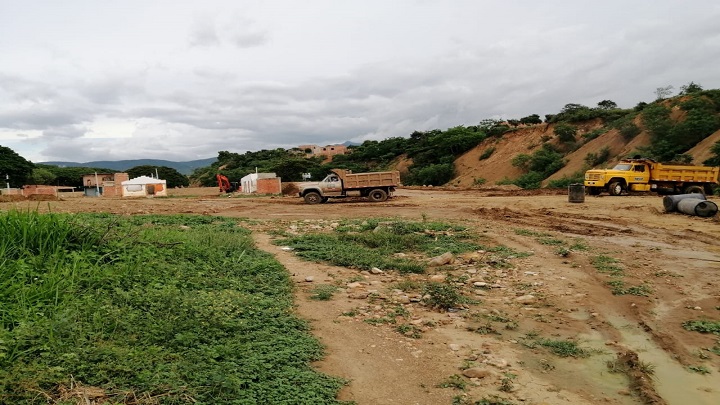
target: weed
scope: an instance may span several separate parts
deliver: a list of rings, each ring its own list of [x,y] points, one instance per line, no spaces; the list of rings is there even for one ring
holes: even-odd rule
[[[481,400],[477,401],[476,401],[474,405],[515,405],[515,403],[507,399],[502,398],[497,396],[491,395],[492,396],[482,398]]]
[[[467,327],[467,330],[470,331],[480,334],[486,335],[488,334],[492,334],[501,335],[498,331],[493,328],[492,324],[488,323],[487,324],[476,327]]]
[[[589,248],[587,244],[581,239],[575,239],[574,243],[570,245],[570,249],[574,251],[585,251],[589,250]]]
[[[693,320],[691,321],[687,321],[682,324],[683,328],[689,331],[694,331],[702,333],[710,333],[720,335],[720,321],[700,320]]]
[[[542,237],[544,238],[538,238],[538,242],[541,244],[546,245],[556,246],[563,245],[564,243],[565,242],[559,239],[547,237]]]
[[[620,276],[624,275],[624,270],[616,264],[620,262],[619,261],[611,257],[603,255],[599,255],[592,258],[591,263],[598,271],[604,273],[608,273],[614,276]]]
[[[552,353],[562,357],[573,357],[577,358],[582,357],[587,357],[591,354],[589,350],[581,348],[576,342],[568,340],[561,340],[539,339],[534,342],[540,346],[548,348]]]
[[[550,237],[550,234],[539,232],[529,230],[520,228],[515,228],[514,230],[515,234],[523,236],[544,237]]]
[[[467,300],[460,292],[458,287],[454,285],[446,283],[431,282],[426,284],[423,289],[423,295],[427,296],[424,300],[425,304],[433,308],[444,310],[457,307],[461,304],[466,302]]]
[[[404,292],[411,292],[420,291],[422,288],[422,283],[417,281],[409,280],[402,280],[393,284],[392,287],[394,289],[400,290]]]
[[[402,324],[395,327],[396,331],[405,336],[413,338],[418,339],[422,337],[422,330],[414,325],[406,324]]]
[[[570,255],[571,254],[571,250],[565,247],[558,247],[555,251],[556,254],[562,257],[566,257]]]
[[[701,374],[705,375],[706,374],[710,374],[711,372],[707,367],[700,365],[702,366],[690,366],[687,368],[691,371]]]
[[[500,391],[507,392],[512,392],[514,390],[514,386],[513,381],[517,376],[515,374],[511,373],[504,373],[504,377],[501,379],[501,383],[499,389]]]
[[[323,301],[327,301],[331,299],[334,293],[337,291],[338,287],[333,285],[325,284],[321,284],[312,289],[310,299]]]
[[[349,311],[343,312],[341,316],[354,317],[360,314],[359,309],[355,308]]]
[[[645,296],[649,296],[652,292],[651,288],[645,284],[634,286],[627,287],[624,281],[616,279],[606,282],[611,287],[611,291],[613,295],[626,295]]]
[[[443,381],[436,385],[436,387],[441,388],[452,388],[461,390],[465,390],[467,386],[467,382],[463,378],[463,377],[457,374],[454,374]]]
[[[479,186],[484,184],[488,181],[484,178],[474,178],[473,181],[473,185],[475,186]]]

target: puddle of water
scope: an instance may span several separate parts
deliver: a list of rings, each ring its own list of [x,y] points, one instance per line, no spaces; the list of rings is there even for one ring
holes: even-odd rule
[[[618,317],[608,317],[608,321],[622,334],[622,343],[637,352],[641,361],[654,365],[654,383],[656,391],[669,405],[717,405],[720,401],[720,376],[715,372],[707,375],[703,375],[687,370],[653,342],[648,334],[636,325],[628,323],[625,319]]]

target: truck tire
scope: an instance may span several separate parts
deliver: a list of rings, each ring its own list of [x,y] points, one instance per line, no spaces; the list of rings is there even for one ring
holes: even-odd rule
[[[704,190],[703,187],[696,185],[690,185],[684,188],[684,194],[692,194],[697,193],[704,194]]]
[[[374,189],[369,192],[368,197],[372,202],[382,202],[386,201],[388,197],[386,192],[384,190],[380,189]]]
[[[304,195],[304,199],[307,204],[318,204],[322,202],[322,198],[319,193],[315,192],[309,192]]]
[[[620,196],[624,188],[622,183],[620,182],[611,182],[608,187],[609,194],[613,196]]]
[[[594,196],[600,195],[602,190],[600,187],[588,187],[588,194]]]

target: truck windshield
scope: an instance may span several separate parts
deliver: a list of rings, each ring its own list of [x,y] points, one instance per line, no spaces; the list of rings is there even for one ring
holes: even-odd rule
[[[614,170],[626,171],[630,170],[632,165],[630,164],[619,164],[614,167]]]

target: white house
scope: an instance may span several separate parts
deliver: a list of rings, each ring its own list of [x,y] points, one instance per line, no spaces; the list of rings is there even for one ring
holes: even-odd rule
[[[145,176],[141,176],[136,178],[130,179],[122,182],[122,197],[142,197],[163,196],[167,196],[167,189],[166,180],[163,180]]]
[[[281,187],[281,179],[274,173],[252,173],[241,178],[241,188],[243,193],[248,194],[256,193],[261,194],[279,194]]]

